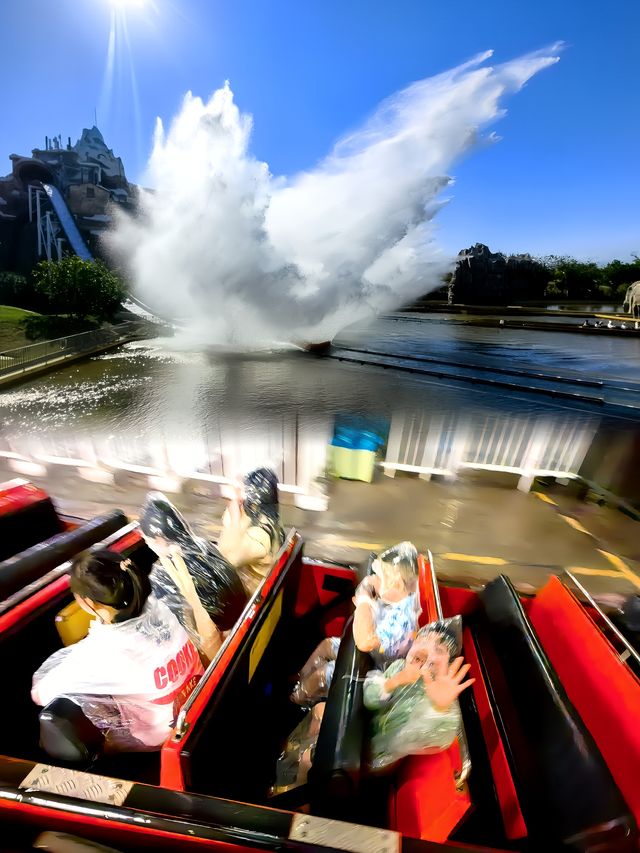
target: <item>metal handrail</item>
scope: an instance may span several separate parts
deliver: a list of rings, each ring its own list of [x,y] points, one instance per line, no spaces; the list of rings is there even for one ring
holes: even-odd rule
[[[172,739],[179,740],[183,737],[186,731],[186,717],[198,697],[211,677],[219,661],[231,642],[243,621],[256,606],[261,595],[264,584],[270,574],[267,574],[247,603],[242,613],[209,664],[200,680],[183,705],[177,718]],[[272,570],[298,537],[296,529],[292,527],[272,564]]]
[[[623,653],[618,655],[620,660],[628,664],[630,658],[635,664],[634,671],[640,675],[640,655],[639,653],[605,613],[589,592],[575,577],[570,571],[564,570],[560,577],[561,583],[572,593],[571,586],[574,586],[587,602],[596,612],[600,620],[613,635],[624,649]]]
[[[105,344],[117,343],[133,330],[131,323],[123,323],[113,327],[92,330],[36,343],[0,352],[0,376],[11,373],[38,363],[46,364],[51,360],[63,358],[67,355],[77,354],[90,351],[93,347]]]
[[[461,791],[466,783],[471,771],[471,762],[467,738],[463,723],[461,719],[458,737],[461,761],[461,767],[460,771],[454,771],[456,788]],[[438,620],[444,620],[443,611],[438,586],[432,552],[428,549],[427,550],[437,615]]]

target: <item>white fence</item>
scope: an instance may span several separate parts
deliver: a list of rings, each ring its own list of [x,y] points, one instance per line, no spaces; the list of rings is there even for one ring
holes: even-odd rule
[[[333,417],[309,419],[295,418],[251,424],[229,423],[213,425],[200,440],[182,441],[178,438],[146,439],[117,434],[101,438],[53,434],[37,437],[5,439],[0,445],[0,457],[8,458],[14,471],[29,476],[44,475],[47,466],[60,465],[75,466],[80,477],[97,482],[112,482],[124,473],[145,478],[151,487],[170,492],[190,488],[207,488],[214,494],[228,496],[232,482],[256,466],[268,465],[275,470],[280,481],[282,498],[303,508],[325,509],[328,501],[322,482],[333,428]],[[414,472],[426,480],[436,474],[452,480],[465,470],[507,472],[518,476],[518,488],[528,490],[536,476],[551,476],[561,479],[576,478],[598,428],[598,421],[572,415],[552,420],[500,415],[470,418],[457,415],[397,414],[392,418],[385,459],[379,463],[389,477],[400,471]]]
[[[230,496],[232,483],[257,466],[267,465],[275,470],[280,482],[281,499],[305,509],[326,509],[327,499],[322,481],[326,466],[327,446],[332,438],[333,418],[307,420],[302,418],[250,425],[235,423],[221,424],[200,440],[184,442],[179,439],[144,439],[118,434],[101,438],[55,434],[38,437],[5,439],[0,445],[0,456],[8,459],[13,470],[28,476],[43,476],[48,467],[57,465],[74,467],[82,478],[96,482],[113,482],[116,476],[128,475],[142,477],[151,487],[175,493],[188,486],[207,489],[213,494]]]
[[[385,460],[380,464],[387,475],[394,476],[397,470],[415,472],[425,479],[437,474],[453,480],[464,469],[506,472],[519,475],[518,488],[528,491],[535,476],[551,476],[561,479],[575,479],[598,428],[598,421],[594,419],[579,419],[575,415],[550,420],[501,415],[472,418],[456,416],[415,415],[395,415],[392,420]]]

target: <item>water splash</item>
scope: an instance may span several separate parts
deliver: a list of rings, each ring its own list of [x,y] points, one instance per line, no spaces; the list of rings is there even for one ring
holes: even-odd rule
[[[366,125],[338,142],[331,154],[313,169],[288,179],[272,177],[267,165],[249,154],[252,119],[238,110],[228,83],[206,102],[188,92],[167,133],[159,119],[146,180],[156,191],[142,193],[142,213],[136,220],[120,216],[109,241],[129,267],[137,295],[163,315],[186,321],[187,335],[194,344],[221,344],[245,348],[277,340],[327,340],[346,324],[397,307],[439,286],[453,262],[435,243],[433,219],[444,202],[440,193],[451,182],[447,175],[453,163],[480,142],[496,139],[492,134],[482,137],[482,129],[503,115],[502,97],[519,90],[535,73],[557,62],[560,45],[492,67],[489,51],[446,73],[415,83],[385,101]]]

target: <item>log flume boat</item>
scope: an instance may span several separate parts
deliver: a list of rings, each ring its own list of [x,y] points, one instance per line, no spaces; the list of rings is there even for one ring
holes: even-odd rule
[[[156,559],[132,524],[119,512],[88,521],[60,518],[47,494],[27,482],[15,481],[0,488],[0,655],[4,687],[0,704],[0,815],[3,851],[30,850],[38,837],[41,850],[175,850],[424,853],[443,851],[637,850],[640,803],[637,769],[640,759],[640,656],[572,576],[552,577],[534,597],[521,597],[504,575],[477,590],[437,580],[432,554],[421,556],[419,586],[424,622],[460,613],[463,619],[463,652],[476,681],[460,698],[463,724],[456,741],[446,752],[408,757],[389,775],[370,777],[364,760],[367,725],[362,694],[363,676],[372,663],[355,648],[351,628],[353,592],[364,568],[305,556],[303,538],[292,529],[271,569],[177,717],[174,728],[158,753],[106,754],[100,733],[87,721],[54,704],[41,713],[30,698],[32,674],[61,643],[54,619],[71,601],[68,560],[82,549],[105,546],[146,567]],[[288,700],[296,673],[319,641],[328,636],[342,637],[311,770],[305,785],[270,797],[277,756],[304,712]]]

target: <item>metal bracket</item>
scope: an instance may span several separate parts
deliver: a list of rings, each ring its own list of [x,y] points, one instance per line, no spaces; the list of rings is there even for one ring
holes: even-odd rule
[[[350,853],[401,853],[401,836],[397,832],[297,813],[293,817],[288,839],[305,844],[315,844]]]

